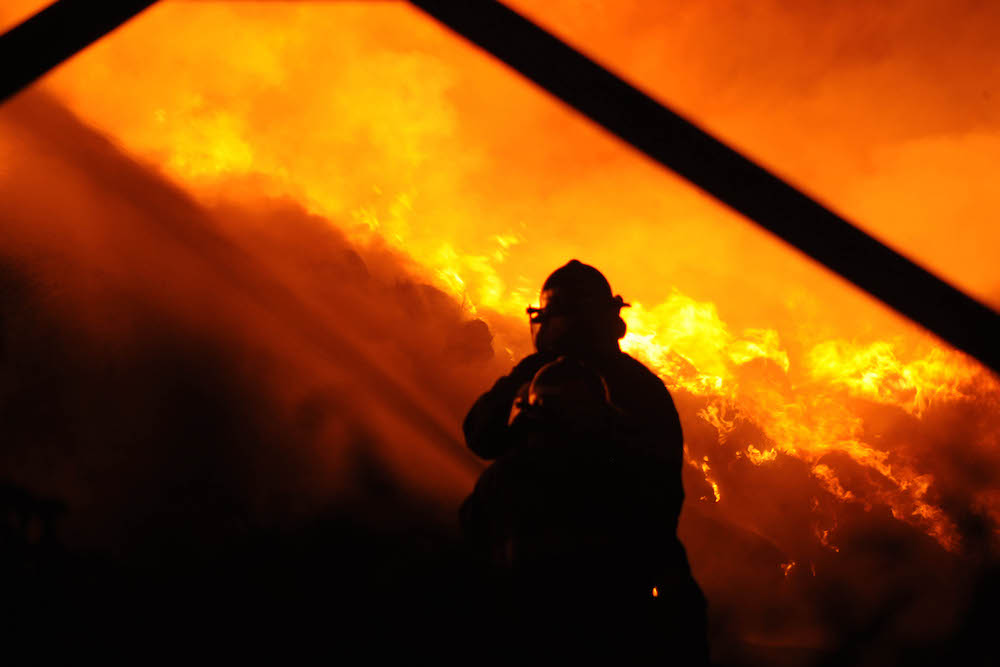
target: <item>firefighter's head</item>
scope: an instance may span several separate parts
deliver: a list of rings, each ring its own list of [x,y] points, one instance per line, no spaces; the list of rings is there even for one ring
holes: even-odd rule
[[[558,359],[545,365],[537,372],[528,388],[527,397],[527,404],[535,408],[560,413],[568,413],[581,409],[592,412],[594,408],[610,402],[609,391],[605,381],[601,375],[583,363],[560,356]]]
[[[584,430],[596,419],[600,419],[611,405],[608,387],[603,377],[596,371],[579,360],[561,356],[540,369],[515,403],[510,419],[511,424],[526,409],[536,418],[548,419],[573,429]]]
[[[540,297],[540,308],[528,308],[533,341],[537,351],[584,357],[618,348],[618,342],[625,334],[625,324],[620,315],[621,308],[627,305],[620,296],[613,295],[609,283],[599,270],[574,259],[553,272],[543,284]]]

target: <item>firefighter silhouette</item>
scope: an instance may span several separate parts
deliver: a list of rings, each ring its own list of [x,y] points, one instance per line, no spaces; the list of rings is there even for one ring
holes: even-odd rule
[[[627,305],[598,270],[574,259],[551,274],[541,288],[541,308],[527,308],[535,350],[474,403],[463,424],[467,445],[481,458],[494,459],[459,512],[466,541],[495,579],[511,618],[505,627],[511,640],[526,633],[559,644],[560,650],[575,647],[584,651],[598,642],[637,652],[670,654],[678,665],[706,663],[704,598],[690,574],[686,554],[675,533],[684,495],[681,480],[683,438],[676,410],[663,381],[618,346],[626,328],[619,311]]]

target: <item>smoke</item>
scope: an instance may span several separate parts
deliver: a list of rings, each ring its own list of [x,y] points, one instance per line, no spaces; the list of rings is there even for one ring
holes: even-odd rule
[[[61,533],[72,546],[110,550],[127,559],[158,552],[164,540],[184,539],[207,550],[250,528],[296,525],[354,496],[363,509],[367,491],[358,481],[357,456],[371,461],[402,494],[421,498],[436,522],[447,523],[479,467],[460,441],[458,423],[478,389],[501,370],[493,359],[489,330],[440,291],[414,280],[394,252],[372,248],[362,257],[330,224],[287,201],[257,201],[204,208],[149,167],[136,163],[44,94],[28,93],[3,108],[2,144],[18,165],[0,178],[3,200],[4,444],[2,469],[6,481],[66,501],[70,509]]]

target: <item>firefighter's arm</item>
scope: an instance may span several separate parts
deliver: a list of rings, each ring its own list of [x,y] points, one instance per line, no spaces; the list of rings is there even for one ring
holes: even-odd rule
[[[650,411],[639,428],[638,443],[647,458],[646,473],[657,480],[659,502],[664,502],[675,522],[684,499],[684,494],[681,476],[683,464],[683,435],[678,413],[669,392],[659,379],[655,378],[650,384],[649,395],[652,400],[649,405]]]
[[[669,393],[664,386],[660,406],[656,417],[655,435],[659,458],[664,462],[667,475],[664,481],[665,500],[674,525],[674,531],[684,499],[684,492],[682,480],[683,456],[683,434],[678,413]]]
[[[508,421],[514,400],[519,390],[532,379],[537,371],[552,359],[549,355],[535,353],[525,358],[506,376],[500,378],[489,391],[480,396],[468,413],[463,424],[463,429],[467,446],[480,457],[486,459],[493,459],[503,454],[507,447],[507,437]]]
[[[650,449],[655,455],[679,474],[683,464],[683,435],[678,413],[670,393],[659,378],[651,375],[649,393],[651,400],[649,405],[650,411],[646,416],[643,438]]]

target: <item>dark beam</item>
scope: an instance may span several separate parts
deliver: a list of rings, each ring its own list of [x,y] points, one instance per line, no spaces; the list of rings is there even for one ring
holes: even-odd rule
[[[0,103],[27,86],[53,68],[107,34],[155,2],[157,0],[58,0],[0,36]]]
[[[604,128],[744,216],[993,369],[1000,373],[1000,315],[886,246],[787,183],[502,4],[491,0],[411,0],[412,4],[495,57]]]

